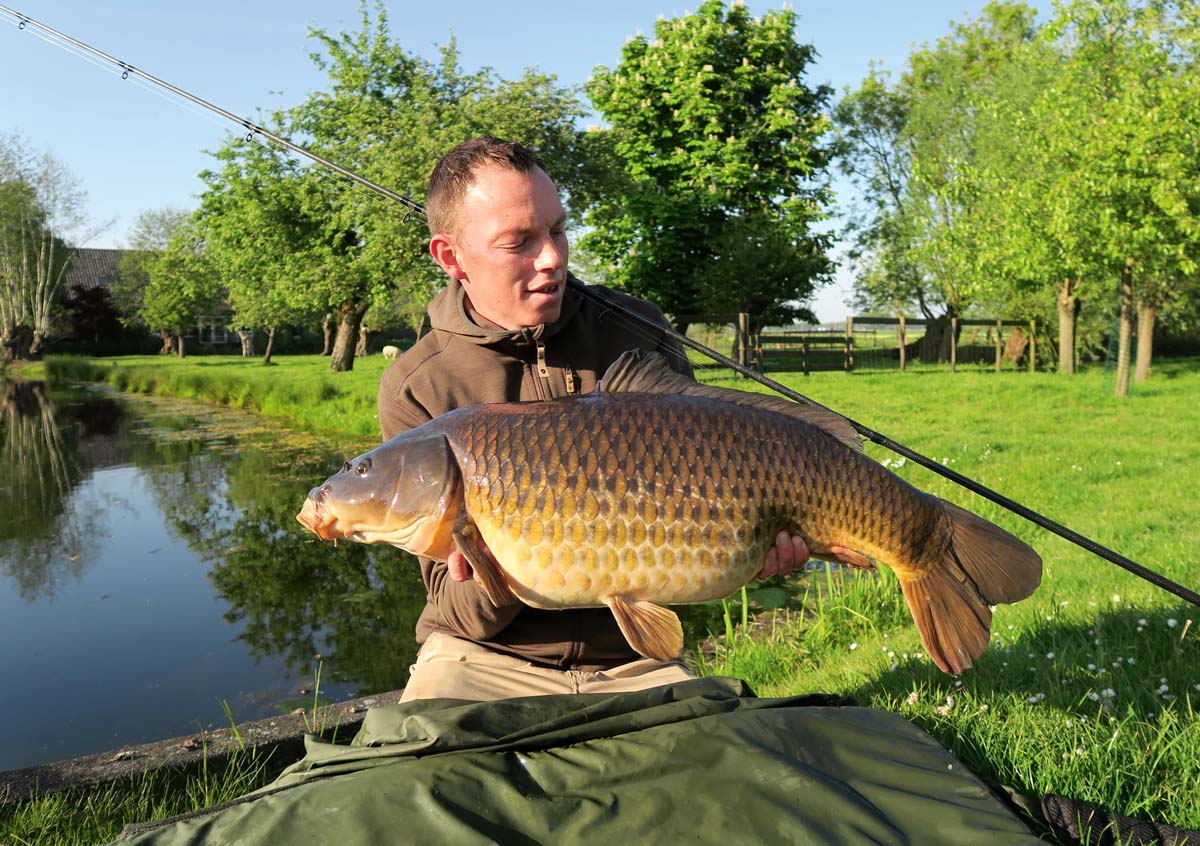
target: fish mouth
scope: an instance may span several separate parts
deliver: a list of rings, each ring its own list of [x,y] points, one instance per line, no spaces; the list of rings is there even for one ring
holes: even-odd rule
[[[296,518],[301,524],[324,540],[331,540],[341,537],[334,529],[338,521],[335,515],[329,512],[326,506],[324,496],[325,492],[323,488],[314,488],[309,494]]]

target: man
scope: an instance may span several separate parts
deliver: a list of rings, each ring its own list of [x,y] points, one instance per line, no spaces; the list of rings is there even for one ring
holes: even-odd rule
[[[431,330],[384,372],[379,394],[379,419],[384,440],[458,407],[494,402],[547,399],[588,393],[619,354],[633,348],[662,351],[681,374],[693,375],[681,348],[667,334],[663,313],[652,304],[604,289],[605,296],[658,322],[665,330],[652,334],[622,315],[568,289],[566,216],[555,186],[532,151],[513,143],[484,136],[461,144],[441,159],[431,177],[426,201],[431,255],[451,280],[428,307]],[[692,677],[683,662],[645,659],[631,651],[608,608],[544,611],[516,603],[496,608],[475,581],[466,559],[456,551],[447,562],[420,561],[429,599],[415,630],[422,646],[403,699],[442,697],[481,700],[539,694],[640,689]],[[788,572],[808,559],[803,539],[784,533],[769,554],[760,575]]]

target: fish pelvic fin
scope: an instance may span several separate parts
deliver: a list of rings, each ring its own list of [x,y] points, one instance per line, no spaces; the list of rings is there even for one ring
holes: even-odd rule
[[[493,561],[475,527],[469,523],[455,528],[453,535],[454,545],[467,558],[480,585],[493,604],[498,608],[514,604],[518,599],[510,588],[500,567]]]
[[[631,601],[623,595],[614,595],[605,598],[605,602],[612,611],[622,633],[632,648],[645,657],[666,661],[678,659],[683,647],[683,635],[681,623],[677,615],[668,608],[646,601]]]
[[[775,412],[800,420],[823,430],[848,447],[859,452],[863,451],[862,439],[850,421],[835,412],[820,406],[796,402],[771,394],[753,393],[701,384],[672,370],[664,357],[659,353],[631,350],[622,354],[607,370],[597,387],[598,393],[626,393],[673,394],[702,397]]]
[[[950,522],[950,542],[929,566],[897,572],[905,596],[924,645],[934,663],[946,673],[957,675],[969,667],[989,644],[992,604],[1015,602],[1028,596],[1040,585],[1042,562],[1037,553],[1019,538],[968,511],[942,499],[941,504]]]

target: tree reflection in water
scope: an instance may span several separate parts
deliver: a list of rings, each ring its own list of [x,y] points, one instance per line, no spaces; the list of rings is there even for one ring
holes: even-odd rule
[[[257,659],[278,658],[297,676],[311,678],[319,661],[323,661],[322,679],[365,694],[403,686],[416,651],[413,629],[426,597],[414,558],[393,548],[345,544],[333,547],[304,530],[294,519],[310,487],[338,466],[344,458],[327,440],[286,432],[260,419],[193,404],[135,400],[128,415],[123,403],[92,394],[84,401],[52,402],[43,383],[11,381],[0,386],[0,577],[11,579],[24,602],[53,598],[58,587],[79,579],[89,565],[89,553],[107,533],[113,503],[88,502],[80,487],[95,470],[119,464],[135,466],[147,483],[169,532],[202,557],[215,590],[214,613],[222,613]]]
[[[60,586],[79,577],[88,566],[90,548],[105,531],[93,511],[72,500],[72,491],[86,476],[86,467],[79,454],[79,434],[103,419],[115,419],[110,407],[91,420],[73,417],[60,422],[43,382],[17,380],[0,383],[0,511],[6,518],[0,521],[0,573],[13,581],[20,597],[27,602],[51,598]]]
[[[178,535],[210,565],[209,579],[228,606],[224,618],[241,629],[239,636],[258,658],[272,656],[283,660],[292,672],[311,675],[321,661],[323,679],[352,686],[363,694],[402,687],[416,652],[413,628],[426,599],[415,558],[398,550],[345,543],[335,548],[309,533],[294,519],[310,487],[342,462],[342,457],[314,439],[258,429],[222,446],[187,438],[187,454],[168,464],[146,468],[165,517]],[[195,432],[193,419],[186,430]]]

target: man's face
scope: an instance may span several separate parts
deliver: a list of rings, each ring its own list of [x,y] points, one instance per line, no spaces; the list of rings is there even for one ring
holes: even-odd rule
[[[568,246],[565,234],[565,213],[554,184],[540,168],[524,173],[487,165],[476,172],[474,183],[466,190],[457,214],[457,232],[434,234],[429,252],[448,274],[462,282],[473,311],[505,329],[525,328],[556,320],[560,314],[567,273]]]

